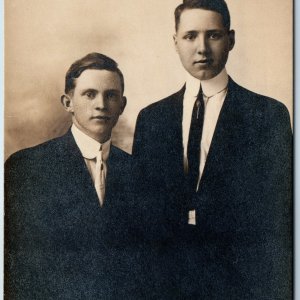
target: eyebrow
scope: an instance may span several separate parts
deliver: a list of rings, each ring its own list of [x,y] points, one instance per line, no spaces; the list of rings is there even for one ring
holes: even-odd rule
[[[211,33],[217,32],[218,33],[223,33],[227,31],[223,29],[209,29],[211,30],[207,30],[206,32]]]
[[[90,92],[99,93],[99,90],[92,88],[86,88],[80,91],[80,95],[84,95],[85,93]],[[122,93],[122,91],[118,89],[108,89],[103,92],[107,93],[112,92],[114,93],[117,93],[121,95]]]
[[[87,92],[93,92],[98,93],[98,90],[91,88],[87,88],[80,91],[81,96],[82,95],[86,93]]]
[[[191,30],[183,32],[185,34],[196,34],[200,31],[194,30]]]
[[[107,89],[109,90],[105,90],[105,92],[112,92],[121,94],[121,90],[115,89]]]
[[[185,34],[197,34],[202,31],[205,32],[226,32],[226,29],[220,29],[215,28],[215,29],[199,30],[190,30],[182,32]]]

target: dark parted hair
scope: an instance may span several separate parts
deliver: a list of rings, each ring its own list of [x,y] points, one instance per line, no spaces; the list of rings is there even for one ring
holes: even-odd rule
[[[230,29],[230,15],[226,2],[223,0],[183,0],[183,3],[181,4],[176,8],[174,13],[175,17],[175,28],[177,32],[179,25],[180,21],[180,17],[183,11],[187,9],[202,9],[207,10],[214,11],[220,14],[221,14],[223,20],[223,24],[225,28],[229,31]]]
[[[80,76],[82,72],[88,69],[105,70],[115,72],[119,75],[121,83],[122,92],[123,94],[125,86],[124,81],[124,77],[122,73],[118,67],[118,64],[112,59],[106,55],[94,52],[95,53],[90,53],[78,60],[73,63],[68,70],[65,77],[65,94],[69,94],[73,92],[75,88],[76,84],[76,79]]]

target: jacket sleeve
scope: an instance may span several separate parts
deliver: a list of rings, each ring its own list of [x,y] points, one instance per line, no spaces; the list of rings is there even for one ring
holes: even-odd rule
[[[274,292],[274,298],[283,299],[287,299],[291,298],[292,286],[292,246],[293,242],[292,237],[292,171],[292,135],[289,114],[286,108],[282,105],[278,105],[270,114],[268,127],[266,127],[271,129],[265,133],[264,137],[263,158],[265,161],[265,167],[264,174],[266,181],[264,188],[265,198],[269,199],[270,203],[270,215],[265,217],[270,225],[270,231],[268,237],[268,242],[270,251],[269,255],[273,258],[273,279],[270,283]]]

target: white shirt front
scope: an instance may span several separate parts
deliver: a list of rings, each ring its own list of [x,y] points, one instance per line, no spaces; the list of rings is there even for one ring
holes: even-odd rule
[[[92,179],[95,184],[96,172],[96,158],[99,151],[101,145],[102,145],[102,152],[104,172],[106,179],[107,169],[107,160],[109,156],[111,141],[111,139],[102,144],[101,144],[95,140],[84,133],[80,130],[73,124],[71,128],[71,131],[74,137],[76,143],[80,150],[88,169]]]
[[[201,81],[187,73],[186,87],[183,102],[182,137],[183,135],[184,163],[184,169],[186,174],[188,171],[188,167],[187,150],[193,107],[197,97],[201,84],[204,97],[203,97],[205,109],[204,112],[204,119],[200,151],[201,153],[200,158],[199,175],[197,189],[198,190],[201,178],[205,165],[210,146],[220,112],[224,102],[227,93],[228,77],[225,67],[218,75],[211,79]]]

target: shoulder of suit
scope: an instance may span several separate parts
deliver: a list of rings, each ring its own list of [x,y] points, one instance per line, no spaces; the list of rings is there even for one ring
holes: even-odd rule
[[[126,152],[119,148],[113,145],[111,145],[110,153],[108,163],[110,167],[113,167],[113,171],[114,170],[118,172],[120,176],[130,176],[132,169],[133,163],[132,156]],[[121,179],[125,181],[125,178]]]
[[[171,107],[169,106],[175,105],[176,101],[184,99],[183,98],[184,90],[184,86],[182,89],[171,95],[153,103],[147,106],[141,110],[141,112],[145,112],[158,110],[166,108],[167,109]]]
[[[44,142],[35,146],[34,146],[20,150],[14,153],[6,160],[5,164],[8,165],[12,163],[18,163],[18,164],[27,162],[34,161],[38,163],[46,158],[51,158],[56,157],[59,153],[64,151],[63,147],[67,138],[68,133],[64,135]]]
[[[282,102],[267,96],[259,94],[255,92],[251,91],[246,88],[241,86],[236,83],[230,78],[228,89],[232,96],[236,100],[240,103],[244,105],[249,109],[265,111],[263,112],[268,113],[273,113],[280,112],[287,113],[287,108]]]
[[[132,159],[130,154],[121,149],[116,146],[112,144],[111,146],[111,150],[110,151],[115,155],[121,157],[119,158],[123,158],[127,160],[131,160]]]

